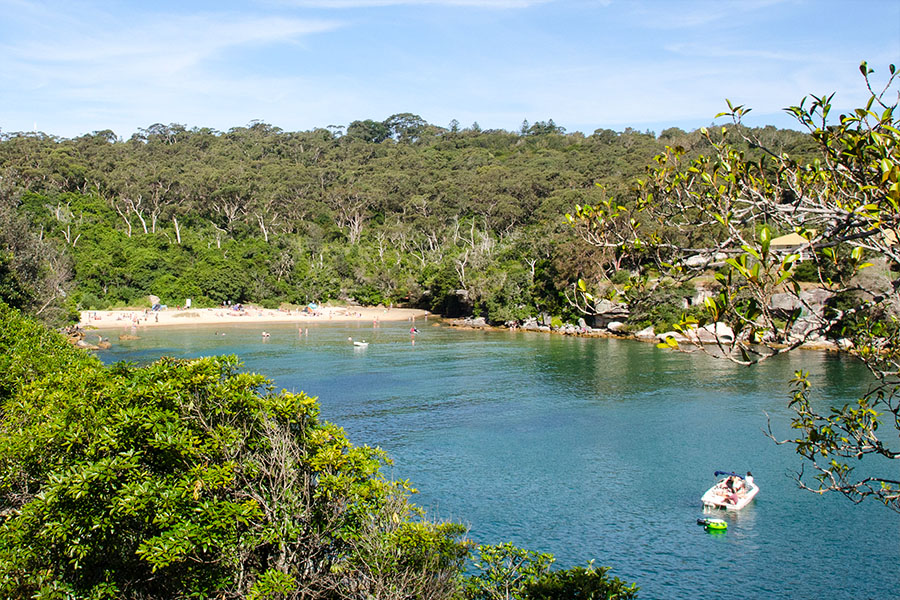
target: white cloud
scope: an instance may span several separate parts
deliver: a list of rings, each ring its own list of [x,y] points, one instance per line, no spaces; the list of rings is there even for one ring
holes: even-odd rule
[[[640,19],[643,25],[648,28],[669,30],[702,28],[717,23],[738,23],[745,15],[774,9],[777,5],[794,2],[797,0],[744,0],[739,2],[718,0],[700,0],[691,2],[667,2],[651,1],[634,2],[628,5],[636,17]]]
[[[437,20],[417,19],[415,28],[403,25],[414,11],[395,9],[387,26],[384,16],[365,11],[339,13],[336,19],[305,18],[318,13],[295,6],[354,7],[475,4],[473,0],[295,0],[288,9],[277,0],[264,0],[244,12],[198,13],[178,7],[137,9],[79,2],[52,7],[52,1],[0,0],[0,10],[12,15],[0,38],[0,126],[3,130],[30,129],[34,120],[48,132],[69,136],[108,127],[125,136],[156,121],[228,129],[258,118],[285,129],[304,129],[407,111],[444,126],[454,117],[466,125],[476,120],[485,128],[517,128],[522,121],[553,119],[562,126],[589,131],[596,127],[643,127],[642,123],[708,124],[728,99],[753,107],[753,116],[775,114],[804,95],[837,92],[836,100],[852,107],[865,91],[856,68],[863,57],[877,69],[895,57],[900,36],[841,37],[843,45],[820,45],[822,31],[784,27],[767,39],[769,23],[785,24],[784,10],[796,15],[794,4],[774,5],[772,0],[751,1],[753,26],[745,26],[733,15],[720,26],[671,33],[654,28],[677,10],[664,3],[619,3],[601,11],[596,1],[558,2],[535,14],[525,11],[470,18],[471,10],[446,11]],[[536,5],[535,0],[480,0],[477,5],[500,9]],[[712,3],[686,5],[684,23],[699,22]],[[660,6],[651,24],[634,12]],[[766,4],[775,15],[758,9]],[[224,0],[223,11],[235,7]]]
[[[556,0],[283,0],[283,4],[304,8],[345,9],[352,8],[373,8],[391,6],[451,6],[490,9],[513,9],[522,8],[554,2]],[[600,2],[607,5],[609,2]]]

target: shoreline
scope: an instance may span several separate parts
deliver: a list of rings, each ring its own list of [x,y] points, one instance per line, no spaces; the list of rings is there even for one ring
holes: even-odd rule
[[[223,307],[216,308],[145,310],[113,310],[81,311],[78,327],[82,329],[110,329],[156,327],[177,327],[203,325],[250,324],[257,325],[283,323],[311,324],[329,322],[336,323],[413,321],[435,315],[423,309],[375,307],[320,307],[312,311],[269,309],[249,306],[240,311]]]

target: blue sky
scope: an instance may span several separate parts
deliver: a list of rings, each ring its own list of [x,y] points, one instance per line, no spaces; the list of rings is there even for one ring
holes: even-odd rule
[[[0,132],[39,130],[68,138],[108,128],[124,138],[157,122],[227,130],[259,119],[285,130],[305,130],[411,111],[436,125],[447,126],[454,118],[463,126],[517,130],[522,122],[552,119],[569,131],[591,132],[598,128],[660,131],[670,125],[690,129],[710,124],[728,99],[752,107],[752,124],[791,125],[781,109],[808,95],[836,92],[835,105],[847,108],[866,100],[858,65],[864,59],[883,76],[889,63],[900,63],[900,3],[895,0],[717,0],[348,0],[168,1],[0,0]]]

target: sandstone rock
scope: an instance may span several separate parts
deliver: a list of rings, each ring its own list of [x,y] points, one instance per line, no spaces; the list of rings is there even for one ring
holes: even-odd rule
[[[600,328],[604,328],[612,321],[625,321],[630,314],[627,305],[612,302],[608,300],[604,299],[597,302],[594,307],[595,313],[593,327]]]
[[[652,326],[646,328],[636,333],[635,334],[635,338],[640,339],[651,340],[656,338],[656,335]]]
[[[728,344],[734,341],[734,332],[730,327],[723,323],[710,323],[702,328],[694,328],[683,333],[681,332],[671,331],[659,334],[655,337],[661,341],[671,337],[680,343],[687,342],[705,344],[714,344],[719,343]]]
[[[663,342],[667,339],[671,338],[680,343],[688,342],[689,340],[687,337],[679,332],[673,331],[668,331],[663,333],[658,334],[655,336],[658,341]]]
[[[708,255],[699,254],[701,255],[691,256],[684,261],[684,265],[688,267],[694,268],[703,267],[707,266],[712,261],[712,257]]]
[[[615,332],[620,332],[624,330],[625,326],[624,322],[616,321],[612,321],[607,324],[606,328],[610,331]]]

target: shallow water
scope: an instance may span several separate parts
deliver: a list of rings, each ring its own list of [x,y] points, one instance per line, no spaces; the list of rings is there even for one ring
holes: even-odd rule
[[[323,417],[344,427],[355,443],[381,446],[395,459],[391,476],[410,479],[420,492],[416,500],[434,517],[468,523],[472,539],[485,543],[510,541],[522,547],[553,553],[562,567],[593,560],[641,587],[640,598],[715,598],[735,595],[797,599],[900,599],[900,516],[877,504],[854,505],[840,496],[819,496],[799,490],[790,476],[802,464],[789,446],[777,446],[762,434],[768,412],[777,435],[789,436],[789,379],[798,368],[810,371],[820,407],[853,399],[863,388],[867,373],[852,360],[824,353],[798,352],[750,369],[702,356],[674,353],[636,342],[517,333],[452,330],[419,320],[415,346],[411,342],[408,323],[384,324],[377,330],[358,324],[314,324],[301,336],[295,326],[266,326],[272,337],[262,340],[260,327],[231,325],[142,331],[140,340],[117,343],[99,356],[105,361],[154,359],[159,356],[239,355],[248,370],[264,373],[278,386],[319,396]],[[761,491],[756,500],[738,514],[720,513],[729,523],[728,533],[708,535],[695,521],[703,513],[698,498],[712,483],[715,469],[752,471]],[[371,341],[366,349],[353,348],[347,337]]]

